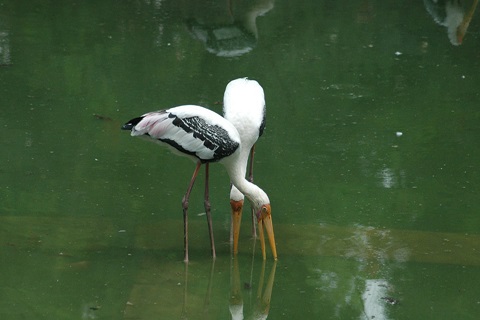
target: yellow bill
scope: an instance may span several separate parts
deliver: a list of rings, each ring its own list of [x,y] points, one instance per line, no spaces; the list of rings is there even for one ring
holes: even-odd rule
[[[234,255],[237,255],[238,251],[238,242],[241,223],[241,219],[243,206],[243,200],[238,201],[232,200],[230,201],[232,212],[232,220],[233,242],[233,251]]]
[[[262,255],[264,260],[266,259],[265,242],[263,227],[265,227],[274,259],[277,260],[277,254],[275,240],[272,220],[271,213],[271,208],[269,204],[263,205],[258,216],[258,226],[259,236],[261,244]]]

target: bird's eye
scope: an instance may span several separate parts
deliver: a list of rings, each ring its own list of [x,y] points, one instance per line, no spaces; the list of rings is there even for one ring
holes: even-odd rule
[[[261,210],[263,214],[265,214],[269,211],[268,210],[266,206],[262,206]]]

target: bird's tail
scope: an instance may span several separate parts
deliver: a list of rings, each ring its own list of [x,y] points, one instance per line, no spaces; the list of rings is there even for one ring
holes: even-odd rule
[[[144,117],[142,116],[140,117],[139,117],[132,119],[126,123],[120,128],[123,130],[132,130]]]

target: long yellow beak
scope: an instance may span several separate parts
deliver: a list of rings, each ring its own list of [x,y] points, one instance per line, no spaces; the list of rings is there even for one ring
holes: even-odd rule
[[[269,204],[262,206],[260,213],[258,217],[258,228],[261,245],[262,253],[264,261],[266,259],[265,242],[263,228],[264,225],[265,227],[274,259],[277,260],[277,254],[274,234],[271,213],[271,208]]]
[[[233,241],[233,251],[234,255],[237,255],[238,251],[238,242],[240,229],[242,212],[243,204],[243,200],[237,201],[232,200],[230,201],[232,212],[232,219]]]

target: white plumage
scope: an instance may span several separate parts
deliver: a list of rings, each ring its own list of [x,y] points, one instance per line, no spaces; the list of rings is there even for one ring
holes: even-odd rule
[[[257,81],[241,78],[231,81],[227,86],[224,95],[224,106],[223,110],[225,119],[229,120],[236,128],[240,136],[241,142],[239,160],[242,164],[241,166],[243,170],[242,175],[245,176],[249,155],[251,163],[250,168],[249,179],[252,183],[253,177],[253,169],[254,147],[255,143],[262,134],[265,127],[266,115],[266,107],[263,89]],[[232,184],[230,195],[230,199],[232,210],[233,249],[236,254],[238,250],[238,241],[241,219],[244,197],[244,195]],[[255,235],[255,228],[253,223],[252,233]]]
[[[161,144],[166,144],[172,148],[181,155],[189,157],[196,161],[201,161],[202,163],[218,161],[225,156],[232,154],[240,144],[240,138],[237,130],[229,121],[212,111],[199,106],[191,105],[185,105],[163,110],[146,113],[140,117],[132,120],[140,120],[131,129],[131,136],[140,136],[145,135],[150,138]]]
[[[265,125],[265,112],[266,108],[264,94],[262,87],[255,81],[242,78],[231,81],[227,86],[224,95],[224,118],[233,124],[239,133],[242,143],[240,147],[241,156],[240,156],[246,170],[248,159],[251,149],[263,132]],[[233,185],[232,192],[232,199],[237,200],[243,200],[243,195],[239,195],[235,190],[236,189]]]

